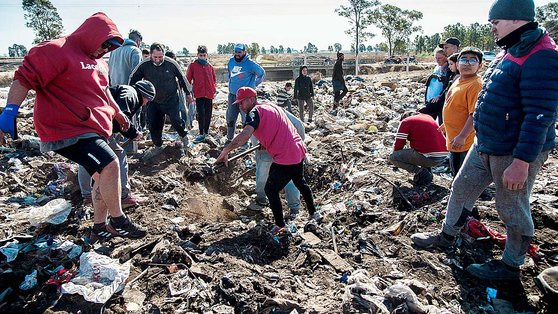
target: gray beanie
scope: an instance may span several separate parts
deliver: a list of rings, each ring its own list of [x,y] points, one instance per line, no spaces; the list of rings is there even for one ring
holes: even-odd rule
[[[492,5],[489,11],[489,20],[503,19],[504,20],[517,20],[534,21],[535,17],[535,6],[533,0],[496,0]]]

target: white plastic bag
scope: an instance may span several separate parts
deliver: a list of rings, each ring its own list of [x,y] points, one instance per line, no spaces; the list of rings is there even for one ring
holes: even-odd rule
[[[69,282],[62,285],[61,288],[62,293],[71,294],[79,294],[83,296],[86,301],[103,304],[107,302],[113,294],[123,289],[130,272],[130,262],[120,264],[118,260],[92,252],[82,253],[80,260],[80,267],[78,275]]]
[[[58,198],[60,199],[55,199],[49,202],[45,205],[41,207],[33,207],[29,214],[29,221],[32,226],[36,227],[43,223],[60,224],[64,222],[71,211],[72,207],[71,203],[64,199]]]

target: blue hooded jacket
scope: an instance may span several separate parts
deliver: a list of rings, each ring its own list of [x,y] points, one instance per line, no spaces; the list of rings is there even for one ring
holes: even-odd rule
[[[234,58],[234,57],[230,59],[227,66],[228,70],[229,82],[229,92],[236,95],[237,91],[240,87],[250,87],[255,89],[265,78],[265,70],[261,66],[250,59],[247,54],[239,63]]]
[[[552,149],[556,145],[555,126],[558,103],[558,51],[553,41],[546,32],[541,37],[536,33],[530,32],[522,35],[521,40],[517,45],[505,51],[494,60],[483,77],[483,88],[479,94],[474,119],[477,141],[477,148],[480,152],[495,156],[511,155],[515,158],[528,162],[534,161],[541,152]],[[534,39],[529,37],[530,33],[537,35]],[[513,52],[516,48],[521,48],[521,52]]]

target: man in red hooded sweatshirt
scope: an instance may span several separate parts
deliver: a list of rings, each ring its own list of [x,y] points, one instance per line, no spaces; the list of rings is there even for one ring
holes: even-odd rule
[[[0,146],[4,143],[4,133],[9,133],[13,139],[17,138],[16,116],[20,106],[31,89],[36,90],[36,98],[34,108],[34,127],[40,139],[41,152],[53,151],[83,166],[93,178],[94,225],[91,234],[92,240],[104,240],[114,236],[133,238],[139,238],[146,235],[146,229],[134,223],[123,213],[120,201],[121,195],[121,188],[118,159],[106,142],[112,131],[112,119],[116,120],[125,131],[129,126],[129,120],[112,98],[108,88],[108,65],[102,58],[104,54],[121,46],[123,39],[114,22],[103,13],[96,13],[84,21],[78,29],[68,36],[40,43],[31,49],[16,72],[8,94],[7,105],[0,116]]]

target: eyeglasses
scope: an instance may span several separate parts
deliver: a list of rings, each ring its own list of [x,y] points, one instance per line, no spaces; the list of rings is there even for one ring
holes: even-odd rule
[[[476,59],[470,59],[460,58],[458,61],[459,64],[464,65],[468,64],[469,65],[474,65],[478,63],[479,61]]]
[[[114,45],[111,43],[107,40],[108,41],[103,42],[101,46],[102,49],[109,49]]]

